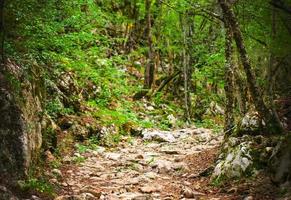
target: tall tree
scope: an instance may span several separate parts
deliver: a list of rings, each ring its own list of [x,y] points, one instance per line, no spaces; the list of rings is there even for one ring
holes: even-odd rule
[[[190,63],[189,46],[187,41],[191,35],[190,25],[187,22],[187,20],[183,20],[184,16],[180,16],[181,26],[182,30],[183,44],[182,56],[183,62],[182,61],[183,66],[183,70],[184,86],[184,96],[185,116],[188,122],[189,121],[190,121],[191,116],[190,112],[191,106],[190,94],[189,87],[189,80],[191,76],[190,71]]]
[[[250,93],[257,111],[258,111],[259,115],[263,118],[265,122],[268,126],[270,132],[282,132],[283,130],[282,124],[276,115],[273,109],[269,109],[263,99],[261,92],[257,86],[255,74],[253,73],[250,61],[246,49],[242,33],[239,26],[238,21],[231,7],[229,2],[226,0],[218,0],[219,3],[222,9],[223,14],[226,26],[228,26],[233,35],[237,48],[238,52],[240,55],[241,60],[246,76],[248,89]]]
[[[4,0],[0,0],[0,50],[1,62],[0,62],[1,64],[4,63],[4,42],[5,38],[4,21],[4,8],[5,2]]]
[[[152,89],[151,88],[154,82],[155,71],[154,56],[154,50],[153,46],[151,30],[152,28],[151,22],[152,24],[151,15],[151,0],[147,0],[145,1],[146,19],[146,27],[148,50],[148,54],[147,58],[148,60],[145,71],[144,86],[144,88],[148,89]]]
[[[225,114],[225,118],[224,131],[226,135],[231,135],[233,127],[234,127],[234,68],[233,55],[233,51],[232,38],[233,38],[231,30],[228,23],[226,19],[224,19],[225,23],[226,34],[225,39],[225,55],[226,59],[225,68],[225,88],[224,86],[226,98]]]

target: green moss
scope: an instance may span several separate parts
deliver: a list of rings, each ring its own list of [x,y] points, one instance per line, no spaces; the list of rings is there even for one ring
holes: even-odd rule
[[[55,189],[53,185],[49,183],[46,179],[38,177],[39,178],[30,178],[25,181],[19,181],[18,183],[20,187],[23,191],[35,191],[51,197],[55,197]]]

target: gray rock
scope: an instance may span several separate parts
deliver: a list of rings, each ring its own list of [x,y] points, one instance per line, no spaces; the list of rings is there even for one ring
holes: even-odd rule
[[[241,121],[239,126],[238,128],[238,132],[243,134],[244,133],[249,133],[247,134],[259,132],[264,124],[263,120],[262,122],[257,112],[255,112],[251,111],[246,114]]]
[[[143,138],[145,140],[155,141],[162,142],[167,142],[171,143],[176,141],[175,137],[171,134],[171,132],[166,131],[150,130],[146,130],[142,132]]]
[[[144,193],[150,193],[159,192],[163,189],[162,188],[160,185],[150,184],[148,185],[146,185],[140,188],[140,191]]]
[[[168,173],[172,170],[173,166],[173,165],[170,161],[164,160],[158,160],[149,165],[153,168],[157,168],[159,173],[163,174]]]
[[[158,177],[158,176],[159,175],[154,172],[148,172],[144,174],[145,177],[150,179],[154,179]]]
[[[247,196],[242,200],[253,200],[255,198],[252,196]]]
[[[252,170],[253,164],[253,159],[251,155],[252,149],[249,142],[245,141],[247,142],[240,142],[240,144],[233,146],[229,144],[225,144],[229,148],[224,150],[226,151],[219,156],[220,160],[218,160],[216,166],[212,175],[212,178],[215,179],[222,177],[227,178],[236,178],[240,177],[244,175]],[[229,142],[229,143],[233,143],[232,139],[230,137]]]
[[[149,197],[149,195],[147,195],[140,193],[139,193],[128,192],[124,193],[120,195],[119,196],[120,199],[125,200],[147,200],[151,199]]]
[[[93,194],[89,193],[83,193],[79,195],[66,195],[60,196],[54,199],[55,200],[96,200],[100,198],[95,197]]]
[[[37,196],[33,195],[31,196],[31,200],[40,200],[42,199]]]
[[[116,161],[120,160],[121,156],[121,154],[117,153],[107,153],[106,152],[105,157],[111,160]]]
[[[192,188],[186,187],[184,187],[182,191],[183,196],[188,199],[193,198],[198,198],[206,194],[201,193],[191,189]]]

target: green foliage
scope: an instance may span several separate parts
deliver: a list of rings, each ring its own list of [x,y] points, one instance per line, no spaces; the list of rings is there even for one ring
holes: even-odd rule
[[[130,6],[121,1],[109,2],[88,0],[68,1],[47,1],[40,4],[35,0],[28,0],[24,1],[30,6],[22,6],[22,2],[18,0],[13,0],[6,5],[12,11],[9,17],[10,23],[15,25],[14,36],[7,43],[10,52],[25,52],[20,55],[22,60],[33,58],[38,63],[53,71],[72,71],[76,73],[78,78],[78,85],[85,88],[87,82],[91,81],[96,87],[96,95],[87,100],[87,105],[98,110],[93,115],[105,124],[115,124],[120,127],[127,122],[131,121],[143,127],[153,127],[152,121],[140,119],[133,109],[141,106],[134,102],[130,102],[126,97],[134,95],[142,86],[140,82],[131,80],[127,73],[126,68],[130,63],[129,57],[142,58],[147,52],[147,47],[144,42],[126,56],[119,52],[125,40],[124,33],[126,25],[134,26],[134,20],[144,21],[145,13],[144,1],[138,0],[135,5],[131,1]],[[161,52],[161,58],[166,61],[169,54],[177,54],[173,62],[178,65],[183,44],[181,36],[181,14],[186,16],[189,8],[193,6],[190,2],[173,0],[169,2],[170,8],[165,4],[158,6],[158,2],[152,1],[152,11],[156,19],[156,23],[153,27],[153,42],[157,50]],[[188,20],[196,20],[198,24],[204,27],[201,34],[194,34],[192,48],[188,50],[193,53],[193,59],[197,61],[191,66],[197,69],[193,78],[200,84],[217,82],[222,86],[223,58],[222,38],[218,36],[216,41],[212,41],[205,45],[211,23],[204,20],[200,17],[192,17]],[[47,113],[55,119],[60,115],[73,114],[73,109],[64,107],[57,98],[47,103],[46,108]],[[171,104],[171,101],[164,101],[167,97],[161,92],[153,100],[157,105],[166,104]],[[183,112],[174,102],[165,115]],[[166,117],[155,125],[165,129],[169,126]],[[138,15],[136,20],[130,13],[132,6],[136,6]],[[110,107],[112,103],[118,103],[119,107],[112,109]],[[201,0],[198,4],[208,7],[208,3]],[[201,86],[198,91],[200,96],[205,89]],[[15,43],[14,39],[20,36],[24,38]],[[192,30],[197,32],[199,25]],[[213,50],[209,53],[209,45]],[[158,113],[148,113],[154,116]],[[220,36],[222,33],[214,33]],[[117,11],[112,12],[113,8]]]
[[[195,123],[196,127],[201,128],[201,127],[206,128],[212,129],[215,133],[221,133],[223,129],[222,123],[221,121],[219,122],[215,122],[213,119],[207,118],[201,121],[196,121]]]
[[[76,144],[75,146],[76,146],[78,152],[81,153],[85,153],[88,149],[88,147],[84,145],[80,144]]]
[[[79,164],[85,162],[86,158],[82,156],[74,156],[73,158],[73,162],[77,164]]]
[[[46,113],[55,119],[60,115],[70,114],[74,113],[73,109],[71,108],[66,108],[62,105],[61,101],[57,98],[54,99],[46,103],[45,107],[45,111],[48,112]]]
[[[139,102],[132,102],[130,97],[142,89],[142,81],[130,75],[128,68],[132,66],[132,62],[137,60],[142,61],[141,67],[135,69],[140,73],[144,72],[145,57],[148,51],[147,40],[145,33],[146,22],[145,17],[145,1],[140,0],[125,2],[120,0],[114,1],[79,0],[75,1],[56,0],[40,2],[36,0],[12,0],[7,3],[6,7],[10,12],[6,14],[8,35],[5,43],[8,55],[18,60],[22,63],[34,63],[44,67],[49,79],[51,72],[74,71],[79,86],[86,89],[90,81],[94,86],[94,95],[89,96],[86,100],[86,105],[93,109],[91,114],[105,125],[115,124],[122,133],[124,123],[132,122],[142,127],[159,127],[166,130],[172,126],[166,117],[171,114],[178,118],[177,126],[183,126],[183,89],[183,79],[182,75],[171,82],[165,89],[150,100],[156,105],[155,111],[146,111]],[[178,70],[183,70],[181,50],[185,48],[191,57],[192,85],[191,91],[193,118],[208,127],[218,130],[222,120],[204,119],[204,113],[211,101],[218,102],[221,106],[226,101],[223,92],[224,85],[225,39],[224,41],[225,32],[221,31],[223,27],[220,21],[207,15],[205,10],[216,13],[217,9],[213,1],[200,0],[195,2],[187,0],[170,0],[165,2],[152,1],[151,12],[153,20],[152,25],[152,39],[155,52],[159,53],[162,69],[158,69],[157,78],[171,73]],[[261,25],[266,20],[271,23],[270,10],[261,5],[266,3],[261,0],[257,2],[248,1],[247,5],[243,2],[236,3],[235,8],[246,42],[251,59],[255,64],[257,73],[261,75],[267,64],[269,53],[273,52],[280,57],[287,52],[279,51],[280,45],[290,46],[283,33],[287,31],[283,24],[278,22],[278,37],[272,38],[271,27]],[[56,120],[59,115],[74,114],[74,109],[70,107],[64,107],[57,97],[46,104],[46,112]],[[187,37],[186,48],[183,39],[183,24],[191,29],[192,35]],[[265,76],[259,76],[260,86],[265,86]],[[139,116],[138,112],[144,113],[151,118],[145,119]],[[263,41],[267,46],[258,46],[258,41]],[[257,13],[261,18],[254,19],[252,13]],[[131,51],[127,52],[125,45],[130,45]],[[131,39],[133,44],[127,44]],[[235,61],[237,56],[235,51]],[[19,87],[19,83],[14,83]]]
[[[42,193],[51,197],[53,197],[55,194],[55,190],[54,188],[46,179],[42,178],[29,178],[28,180],[24,181],[18,181],[18,183],[21,189],[25,191],[35,191],[41,193]]]

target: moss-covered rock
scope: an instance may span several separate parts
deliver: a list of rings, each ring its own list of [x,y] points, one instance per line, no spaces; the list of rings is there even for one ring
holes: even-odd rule
[[[43,95],[41,87],[43,85],[40,77],[35,77],[34,74],[27,76],[23,69],[14,63],[9,62],[6,67],[7,71],[0,74],[0,117],[1,121],[0,126],[0,173],[10,179],[16,179],[26,176],[31,165],[37,156],[42,143],[42,103]],[[37,65],[35,68],[30,70],[37,70]]]
[[[257,171],[268,166],[266,164],[271,155],[273,147],[270,141],[271,139],[259,135],[257,136],[244,135],[243,137],[230,137],[223,145],[221,153],[217,162],[216,161],[216,166],[212,175],[212,179],[217,183],[225,180],[232,179],[236,179],[249,176],[255,175]]]
[[[244,117],[243,117],[238,125],[238,127],[236,133],[239,137],[240,136],[247,134],[252,135],[257,135],[262,132],[264,123],[259,116],[257,112],[251,111],[247,113],[246,113]]]

